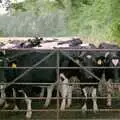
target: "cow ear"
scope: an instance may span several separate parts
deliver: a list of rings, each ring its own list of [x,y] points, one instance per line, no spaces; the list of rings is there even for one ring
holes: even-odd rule
[[[84,60],[84,58],[83,57],[79,57],[79,62],[83,62]]]
[[[81,58],[85,56],[86,52],[84,50],[79,56],[79,58]]]
[[[110,53],[111,52],[106,52],[105,54],[105,58],[108,57],[108,56]]]
[[[80,63],[79,59],[75,59],[75,63],[80,64]]]
[[[2,50],[2,54],[5,55],[6,55],[6,51],[4,50]]]

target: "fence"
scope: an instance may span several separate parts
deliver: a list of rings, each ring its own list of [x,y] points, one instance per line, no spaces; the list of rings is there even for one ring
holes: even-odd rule
[[[55,119],[60,120],[62,119],[60,113],[61,115],[60,106],[60,102],[62,98],[61,97],[59,93],[59,85],[61,84],[59,80],[59,77],[60,69],[71,69],[70,67],[60,67],[60,54],[64,55],[65,56],[69,59],[75,62],[73,58],[64,52],[68,52],[87,51],[98,51],[96,52],[103,51],[112,51],[110,52],[116,51],[120,51],[120,49],[58,49],[60,48],[54,49],[36,49],[26,48],[24,49],[21,48],[17,49],[5,49],[3,50],[12,51],[21,51],[21,53],[20,54],[16,54],[12,56],[9,57],[12,59],[13,59],[18,56],[23,54],[25,54],[29,52],[49,52],[49,54],[44,57],[39,61],[32,66],[22,67],[16,67],[16,69],[25,69],[24,73],[22,74],[21,74],[14,79],[13,80],[12,82],[6,83],[0,83],[2,84],[6,84],[7,86],[7,87],[13,84],[16,85],[14,84],[20,85],[24,84],[29,85],[39,85],[43,87],[48,87],[46,86],[54,83],[16,83],[17,79],[18,80],[31,71],[31,70],[36,69],[56,69],[57,75],[57,84],[58,82],[57,91],[57,95],[54,97],[52,97],[53,100],[57,100],[57,106],[55,108],[49,109],[43,109],[45,108],[37,109],[32,109],[33,112],[54,112],[52,113],[54,117],[55,114],[53,113],[56,112],[56,117],[55,118],[53,117],[52,120]],[[56,66],[46,67],[48,66],[42,67],[37,67],[38,65],[47,60],[54,55],[56,55]],[[72,67],[72,69],[77,69],[79,68],[83,69],[90,74],[96,79],[99,81],[101,79],[99,78],[88,70],[87,69],[87,68],[91,68],[88,66],[83,66],[79,64],[80,67]],[[99,109],[99,112],[120,112],[120,109],[118,108],[110,109],[106,108],[108,109]],[[68,116],[70,115],[71,116],[69,113],[72,112],[80,112],[81,110],[81,108],[75,108],[71,109],[65,109],[64,112],[68,112]],[[120,68],[120,67],[91,67],[92,68],[96,69],[109,68],[116,68],[116,69]],[[46,97],[30,97],[30,99],[36,100],[36,99],[40,100],[41,99],[46,99]],[[1,109],[0,112],[16,112],[13,110],[5,110]],[[73,101],[75,99],[84,99],[84,97],[72,97]],[[22,109],[17,111],[21,112],[25,112],[27,110],[25,109]],[[71,85],[76,84],[87,84],[85,83],[70,83]],[[15,97],[15,99],[25,99],[22,97]],[[119,99],[119,96],[114,96],[113,99]],[[105,97],[96,97],[99,99],[103,99],[107,97]],[[0,69],[4,68],[8,68],[11,69],[11,67],[0,67]],[[119,85],[120,83],[113,83],[113,85]],[[88,109],[89,112],[93,111],[92,109]],[[8,99],[14,99],[13,97],[9,97]],[[89,84],[93,84],[93,83],[87,83]],[[99,83],[95,83],[94,84],[98,84]],[[70,120],[72,117],[68,119]],[[50,120],[49,116],[48,119]],[[44,120],[46,119],[44,118],[43,118]],[[68,118],[63,118],[66,119]],[[90,96],[89,98],[91,98]],[[39,115],[41,115],[40,113]],[[50,115],[49,113],[48,115]],[[39,119],[38,117],[37,119]],[[75,119],[77,119],[76,117]]]

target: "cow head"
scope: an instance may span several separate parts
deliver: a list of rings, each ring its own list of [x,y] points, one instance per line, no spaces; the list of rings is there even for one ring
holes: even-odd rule
[[[109,64],[111,66],[118,66],[120,63],[120,58],[117,53],[118,52],[108,52],[105,54],[106,60],[106,64]]]
[[[96,52],[95,56],[94,54],[95,58],[95,66],[97,67],[104,67],[105,65],[105,57],[103,52]],[[97,69],[101,70],[99,68]]]
[[[83,55],[79,57],[80,62],[83,66],[88,67],[90,68],[87,68],[88,71],[92,73],[93,73],[93,72],[94,69],[89,67],[93,67],[96,63],[96,60],[94,54],[91,52],[85,52],[87,53],[83,52],[85,53],[80,55]],[[84,72],[86,79],[93,79],[93,76],[89,73],[86,71]]]

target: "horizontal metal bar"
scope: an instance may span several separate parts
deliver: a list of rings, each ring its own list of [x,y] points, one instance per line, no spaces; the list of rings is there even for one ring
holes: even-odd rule
[[[60,51],[96,51],[97,52],[102,51],[100,52],[105,51],[107,52],[110,51],[112,52],[113,51],[120,51],[120,49],[81,49],[75,48],[77,49],[73,48],[66,48],[62,49],[64,48],[61,49],[59,48]]]
[[[67,48],[62,48],[48,49],[50,48],[46,49],[42,49],[28,48],[13,48],[9,49],[11,48],[5,49],[0,49],[1,50],[12,50],[13,52],[13,50],[17,51],[21,50],[22,51],[32,51],[30,50],[35,51],[49,51],[47,50],[54,51],[108,51],[106,52],[111,51],[120,51],[120,49],[85,49],[73,48],[69,48],[65,47]]]
[[[76,117],[78,118],[61,118],[58,120],[113,120],[113,119],[108,117],[108,118],[101,117],[99,118],[94,117],[96,118],[80,118]],[[57,120],[55,119],[39,119],[42,120]],[[118,120],[120,119],[114,118],[114,120]],[[39,120],[36,118],[32,119],[35,120]]]
[[[42,86],[38,86],[39,87],[43,87],[43,84],[44,86],[45,84],[44,88],[45,87],[49,87],[47,86],[46,85],[52,85],[57,83],[29,83],[25,82],[27,83],[12,83],[15,85],[42,85]],[[90,85],[97,85],[99,83],[82,83],[78,82],[76,83],[73,82],[69,83],[59,83],[59,85],[63,84],[70,85],[77,85],[75,84],[80,85],[87,85],[85,84]],[[111,83],[111,85],[120,85],[120,83]],[[3,84],[1,85],[7,84],[9,83],[0,83],[0,85]]]
[[[36,69],[58,69],[56,68],[63,69],[80,69],[87,68],[100,69],[104,69],[102,68],[109,69],[115,68],[119,69],[120,67],[120,66],[112,67],[107,66],[109,67],[97,67],[89,66],[75,67],[33,67],[35,68],[27,66],[25,67],[18,67],[14,68],[15,69],[27,69],[31,68]],[[5,69],[13,69],[12,67],[0,67],[0,69],[4,68]]]
[[[76,117],[78,118],[61,118],[57,120],[114,120],[111,118],[107,117],[109,118],[106,118],[102,117],[104,118],[80,118]],[[55,120],[57,119],[39,119],[42,120]],[[38,118],[33,117],[35,118],[31,120],[38,120]],[[116,118],[115,118],[113,119],[115,120],[120,120]]]
[[[10,50],[14,51],[12,50],[17,51],[37,51],[35,52],[44,51],[108,51],[106,52],[111,51],[111,52],[114,51],[120,51],[120,49],[85,49],[73,48],[75,47],[71,48],[73,47],[69,48],[65,47],[67,48],[55,48],[49,49],[51,48],[46,49],[45,47],[45,49],[39,48],[41,49],[29,48],[15,48],[1,49],[0,47],[0,50],[5,50],[12,51]]]
[[[43,52],[41,51],[45,52],[43,51],[47,52],[54,51],[58,51],[54,49],[43,49],[39,48],[41,49],[29,48],[9,48],[5,49],[7,48],[3,49],[0,48],[0,51],[4,50],[11,51],[22,51],[20,52],[24,51],[28,51],[39,52]]]
[[[100,109],[97,111],[102,112],[120,112],[120,109]],[[62,111],[73,112],[78,112],[83,110],[80,109],[66,109]],[[93,112],[93,109],[87,109],[88,112]]]
[[[36,100],[44,100],[48,97],[28,97],[29,99]],[[23,97],[5,97],[5,99],[10,99],[10,100],[14,99],[18,99],[22,100],[26,99]],[[52,97],[51,99],[55,100],[59,99],[63,99],[66,98],[66,97]],[[74,99],[86,99],[86,97],[72,97],[73,100]],[[109,97],[107,97],[96,97],[96,99],[105,99]],[[115,99],[120,99],[120,97],[113,97],[113,96],[110,98]],[[92,97],[87,97],[87,99],[92,99]],[[72,99],[69,97],[67,97],[68,99]]]
[[[56,109],[33,109],[30,111],[37,112],[57,112]],[[98,112],[120,112],[120,109],[99,109]],[[59,111],[64,112],[82,112],[82,110],[80,109],[66,109],[61,111],[59,108]],[[22,109],[20,110],[0,110],[0,112],[25,112],[28,110]],[[93,109],[87,109],[88,112],[93,112]]]
[[[43,112],[41,111],[48,112],[56,112],[56,109],[33,109],[30,111],[37,112]],[[20,110],[0,110],[0,112],[26,112],[28,110],[22,109]]]

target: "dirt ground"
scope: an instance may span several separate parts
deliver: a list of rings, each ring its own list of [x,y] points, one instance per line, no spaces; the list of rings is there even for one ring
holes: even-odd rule
[[[91,110],[91,112],[87,112],[84,114],[80,111],[79,111],[81,107],[80,102],[79,100],[74,100],[71,107],[69,109],[65,109],[69,111],[65,111],[57,113],[57,111],[56,100],[52,100],[52,102],[49,107],[45,109],[44,107],[43,109],[43,101],[34,100],[32,105],[33,110],[37,109],[38,110],[43,110],[41,109],[48,110],[55,110],[53,111],[41,111],[33,112],[32,118],[29,120],[95,120],[93,119],[98,120],[107,120],[105,119],[109,120],[112,119],[110,120],[116,119],[120,120],[120,112],[116,111],[112,112],[114,111],[106,111],[105,113],[105,111],[93,113]],[[0,112],[0,120],[24,120],[25,118],[25,112]],[[113,110],[120,108],[120,104],[119,100],[114,100],[113,103],[112,109],[115,109]],[[70,111],[68,110],[73,110],[76,109],[76,111]],[[58,114],[58,118],[57,116]]]

